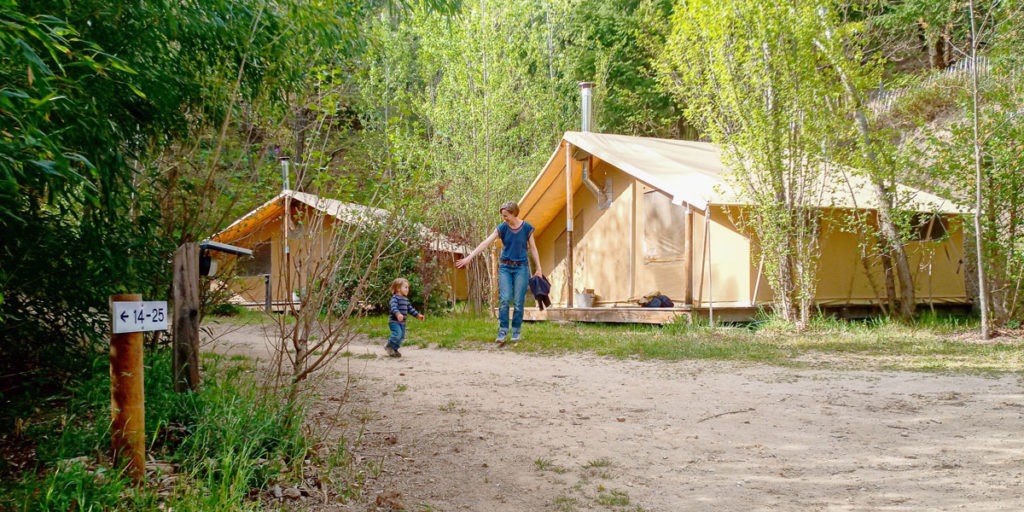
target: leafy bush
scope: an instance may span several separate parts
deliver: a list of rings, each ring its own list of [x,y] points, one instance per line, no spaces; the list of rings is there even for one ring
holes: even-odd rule
[[[131,220],[78,219],[45,210],[19,211],[22,220],[0,224],[4,234],[0,239],[0,277],[4,301],[0,308],[0,375],[22,375],[15,384],[35,386],[39,380],[57,381],[76,376],[89,369],[89,363],[96,354],[105,352],[108,339],[108,301],[111,294],[129,290],[148,298],[164,295],[170,277],[164,263],[165,247],[149,238],[155,226],[154,219],[142,217]]]
[[[429,250],[423,239],[408,233],[416,233],[415,228],[404,229],[386,229],[366,231],[355,238],[345,258],[349,270],[338,272],[335,279],[341,290],[339,297],[363,297],[364,309],[375,311],[386,311],[391,295],[390,284],[400,276],[410,281],[410,298],[419,310],[439,310],[446,304],[447,288],[443,276],[446,270],[437,253]],[[347,298],[334,305],[336,309],[343,310],[349,306]],[[361,294],[358,292],[367,267],[371,267]],[[382,238],[389,241],[382,245]]]
[[[79,510],[148,509],[159,500],[167,509],[194,510],[242,510],[252,508],[250,490],[263,488],[271,479],[289,478],[289,463],[304,461],[309,446],[301,428],[307,405],[302,399],[288,399],[255,385],[251,364],[234,361],[226,365],[219,356],[204,359],[204,387],[197,393],[173,393],[170,371],[171,351],[163,350],[147,355],[145,371],[147,455],[176,465],[180,485],[168,496],[156,497],[157,489],[143,488],[126,494],[131,487],[125,475],[96,458],[110,451],[110,382],[105,358],[94,360],[90,377],[74,383],[64,405],[32,422],[36,425],[23,433],[37,442],[38,470],[26,472],[19,480],[0,485],[0,510]]]

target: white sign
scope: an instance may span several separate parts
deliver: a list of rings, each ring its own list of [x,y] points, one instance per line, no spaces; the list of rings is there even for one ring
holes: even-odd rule
[[[139,302],[113,302],[113,333],[117,334],[135,332],[167,330],[168,326],[167,301],[141,301]]]

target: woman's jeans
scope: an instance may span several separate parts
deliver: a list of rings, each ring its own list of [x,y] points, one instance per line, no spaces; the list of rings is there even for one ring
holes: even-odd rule
[[[406,332],[406,324],[403,322],[399,322],[395,320],[389,320],[388,324],[390,331],[390,335],[387,344],[389,347],[396,349],[400,348],[404,340]]]
[[[499,329],[505,329],[509,328],[509,310],[510,302],[514,307],[514,311],[511,324],[513,330],[518,331],[521,327],[524,315],[524,304],[530,275],[529,264],[524,262],[518,265],[500,264],[498,272],[499,290]]]

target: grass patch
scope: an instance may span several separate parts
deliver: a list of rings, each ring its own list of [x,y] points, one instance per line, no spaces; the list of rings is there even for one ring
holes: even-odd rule
[[[568,471],[560,466],[559,466],[549,459],[543,458],[535,459],[534,464],[538,471],[550,471],[558,474],[562,474]]]
[[[452,400],[443,405],[439,406],[439,410],[443,412],[450,413],[456,413],[463,414],[466,412],[465,409],[460,409],[458,401]]]
[[[36,446],[35,468],[5,478],[0,485],[0,510],[253,510],[261,508],[260,492],[271,484],[301,481],[302,463],[308,457],[310,440],[302,426],[307,408],[303,398],[287,400],[275,391],[264,389],[255,382],[253,365],[248,361],[204,355],[202,362],[204,379],[202,389],[194,393],[173,393],[169,349],[147,354],[145,365],[145,388],[147,456],[160,462],[165,471],[173,472],[173,480],[150,479],[145,486],[133,487],[120,467],[112,466],[106,458],[110,445],[110,383],[107,357],[97,358],[89,377],[72,384],[58,406],[31,417],[21,435]]]
[[[552,501],[553,509],[558,512],[573,512],[577,511],[577,500],[574,498],[566,496],[558,496]]]
[[[598,504],[611,507],[614,506],[627,506],[630,502],[630,498],[626,492],[614,490],[609,490],[606,492],[599,492],[596,500]]]
[[[504,349],[527,353],[554,354],[582,352],[622,359],[679,361],[684,360],[718,360],[790,366],[965,372],[995,372],[1020,371],[1024,366],[1022,339],[1008,337],[982,342],[978,339],[976,319],[957,316],[943,316],[926,313],[909,325],[883,318],[855,321],[821,317],[814,320],[806,331],[796,332],[789,326],[768,317],[744,324],[716,325],[678,323],[661,326],[651,325],[538,322],[524,324],[522,341]],[[435,342],[439,348],[479,350],[493,349],[496,320],[461,314],[431,317],[425,322],[417,322],[408,330],[409,343],[423,345]],[[355,319],[353,328],[372,337],[385,338],[388,334],[386,316]]]

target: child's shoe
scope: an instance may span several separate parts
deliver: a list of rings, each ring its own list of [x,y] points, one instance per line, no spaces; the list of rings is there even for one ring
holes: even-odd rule
[[[508,337],[508,330],[504,328],[500,328],[496,337],[495,341],[499,343],[504,343],[506,340],[507,335]]]
[[[521,337],[521,331],[522,330],[513,328],[511,332],[511,342],[516,342],[520,341]]]
[[[400,355],[397,350],[392,347],[389,344],[385,349],[388,356],[391,357],[400,357]]]

